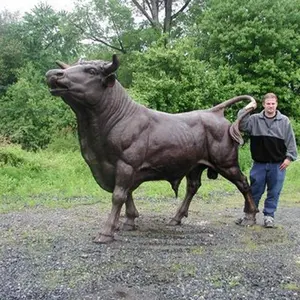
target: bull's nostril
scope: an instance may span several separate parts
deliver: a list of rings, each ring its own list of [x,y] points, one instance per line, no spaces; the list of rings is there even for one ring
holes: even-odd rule
[[[49,80],[49,82],[51,85],[55,85],[56,83],[56,77],[52,76]]]
[[[61,72],[57,72],[56,76],[59,77],[63,77],[64,76],[64,72],[60,71]]]

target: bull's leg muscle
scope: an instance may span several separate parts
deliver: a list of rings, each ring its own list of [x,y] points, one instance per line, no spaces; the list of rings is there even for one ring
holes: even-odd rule
[[[177,225],[181,224],[181,221],[183,217],[188,217],[188,210],[192,199],[201,185],[201,178],[202,172],[208,167],[201,165],[193,169],[188,173],[186,177],[187,181],[186,193],[185,197],[183,201],[179,207],[174,217],[170,220],[169,225]]]

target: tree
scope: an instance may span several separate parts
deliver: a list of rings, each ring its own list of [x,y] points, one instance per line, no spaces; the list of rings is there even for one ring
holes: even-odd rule
[[[183,13],[188,6],[190,4],[191,0],[180,1],[172,0],[132,0],[132,2],[138,10],[149,22],[152,27],[158,31],[170,37],[172,26],[177,17],[182,13]]]
[[[163,34],[165,37],[165,43],[167,43],[167,39],[171,34],[171,30],[176,24],[175,20],[180,20],[180,17],[192,0],[187,0],[183,2],[179,0],[154,0],[150,1],[146,0],[138,1],[140,0],[89,0],[85,2],[78,1],[74,13],[70,16],[69,21],[74,27],[74,29],[79,31],[84,39],[94,43],[99,43],[113,50],[124,54],[135,50],[142,51],[149,48],[152,42],[157,41]],[[134,17],[132,13],[133,7],[139,15]]]
[[[217,69],[212,68],[209,64],[204,61],[198,61],[196,54],[193,39],[186,38],[165,47],[162,43],[154,46],[145,53],[133,53],[131,60],[131,68],[133,70],[133,82],[130,88],[130,92],[134,99],[153,109],[174,113],[209,108],[222,101],[244,93],[250,88],[248,83],[244,82],[234,69],[229,66],[221,66]],[[234,114],[233,118],[237,117]]]
[[[19,23],[19,18],[18,14],[9,12],[5,10],[6,11],[0,12],[0,64],[0,95],[6,90],[9,85],[13,84],[16,80],[16,70],[21,67],[24,61],[24,46],[21,39],[18,38],[17,34],[20,28]]]
[[[69,18],[69,22],[77,32],[81,35],[81,39],[107,47],[115,51],[119,51],[122,53],[126,53],[131,46],[131,41],[134,41],[130,37],[131,33],[138,40],[131,11],[125,4],[118,0],[93,0],[85,2],[78,2],[73,13]]]
[[[25,49],[26,60],[33,62],[40,70],[47,70],[49,66],[53,66],[54,61],[58,59],[61,60],[70,60],[78,57],[78,55],[82,48],[79,37],[76,32],[71,31],[67,21],[68,13],[64,11],[55,12],[51,6],[47,5],[49,4],[39,3],[30,13],[26,13],[23,19],[19,34],[20,38],[23,42]]]
[[[288,0],[284,1],[274,0],[212,0],[208,2],[208,8],[196,20],[196,26],[191,27],[191,33],[197,41],[199,58],[208,62],[215,68],[222,66],[230,66],[235,69],[245,82],[249,82],[253,88],[247,91],[258,99],[267,92],[272,91],[279,95],[280,103],[280,108],[284,113],[295,117],[300,115],[300,86],[299,82],[300,76],[300,6],[299,0]]]
[[[70,111],[62,101],[58,101],[51,96],[44,81],[44,74],[41,74],[32,63],[29,63],[17,73],[18,81],[9,87],[6,94],[0,98],[0,117],[1,121],[0,126],[0,134],[4,136],[8,136],[13,142],[21,144],[23,149],[32,150],[36,150],[47,146],[55,132],[68,126],[74,126],[74,117]]]

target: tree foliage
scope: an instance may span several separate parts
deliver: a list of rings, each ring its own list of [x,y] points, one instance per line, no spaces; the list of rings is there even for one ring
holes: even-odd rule
[[[116,51],[126,53],[130,47],[130,43],[128,43],[128,37],[134,30],[134,20],[130,9],[123,2],[116,0],[92,0],[85,2],[77,2],[76,8],[69,18],[69,22],[80,35],[83,40],[86,40],[101,44]]]
[[[226,1],[218,0],[212,0],[207,3],[209,7],[197,20],[196,29],[191,32],[197,39],[199,57],[215,67],[222,65],[229,65],[236,69],[243,79],[251,84],[254,89],[247,91],[258,98],[271,90],[279,95],[281,109],[287,114],[293,116],[299,115],[300,111],[299,81],[300,77],[300,0],[288,0],[284,1],[274,0],[230,0]]]
[[[57,59],[67,60],[78,56],[82,46],[81,46],[80,41],[76,32],[72,32],[67,22],[68,15],[65,11],[55,12],[51,6],[41,3],[33,9],[30,13],[26,13],[23,19],[19,34],[26,50],[26,55],[27,61],[33,62],[37,67],[47,69]]]
[[[87,0],[84,2],[78,1],[73,12],[56,11],[49,5],[41,3],[22,17],[5,11],[0,13],[0,134],[7,136],[14,141],[22,144],[24,148],[34,150],[45,147],[58,130],[75,127],[74,116],[65,104],[56,98],[52,98],[45,83],[44,74],[49,69],[55,68],[55,61],[58,59],[71,64],[81,58],[110,60],[113,53],[117,53],[121,62],[118,72],[118,79],[129,91],[135,100],[155,109],[174,113],[207,108],[237,95],[250,94],[258,100],[267,92],[275,92],[279,97],[279,109],[291,118],[298,142],[300,138],[299,120],[300,112],[300,0],[195,0],[191,1],[177,0]],[[226,109],[227,117],[231,120],[235,119],[238,107]]]
[[[133,84],[131,90],[132,95],[142,103],[154,109],[174,113],[208,108],[222,101],[233,97],[239,94],[244,94],[250,88],[248,82],[243,82],[242,78],[234,69],[229,66],[221,66],[216,69],[212,68],[208,62],[197,60],[193,39],[185,39],[166,48],[158,44],[156,47],[152,47],[147,53],[135,53],[134,58],[132,61],[131,69],[136,70],[133,74]]]
[[[176,23],[176,19],[185,11],[190,4],[191,0],[187,0],[183,1],[175,0],[132,0],[133,4],[137,9],[147,20],[150,23],[151,27],[160,32],[169,36],[170,36],[172,27],[174,27],[174,23]]]
[[[17,69],[22,66],[22,63],[25,49],[23,45],[22,40],[18,38],[17,33],[19,29],[18,20],[18,15],[14,13],[14,14],[7,11],[2,11],[4,12],[0,12],[0,70],[0,95],[6,90],[8,86],[16,81],[16,76],[15,74]]]
[[[62,101],[58,101],[52,97],[43,81],[43,74],[42,76],[30,62],[25,67],[18,72],[18,79],[17,83],[9,87],[6,95],[0,98],[0,117],[1,121],[0,126],[0,134],[7,136],[14,142],[21,144],[24,149],[31,150],[35,150],[46,147],[50,141],[53,134],[62,128],[74,124],[73,117],[67,108],[63,105]]]

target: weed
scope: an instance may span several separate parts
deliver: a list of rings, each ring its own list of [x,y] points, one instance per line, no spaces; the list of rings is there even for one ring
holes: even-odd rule
[[[176,263],[172,265],[171,264],[170,270],[171,268],[171,273],[182,274],[180,275],[187,277],[185,276],[190,276],[194,277],[196,275],[196,271],[197,271],[196,267],[194,264],[180,263]]]
[[[300,291],[300,286],[296,283],[291,282],[283,284],[282,283],[282,288],[285,290],[296,291]]]
[[[195,247],[191,249],[191,253],[197,255],[201,255],[199,256],[203,255],[204,250],[202,246],[198,246],[200,247]]]

